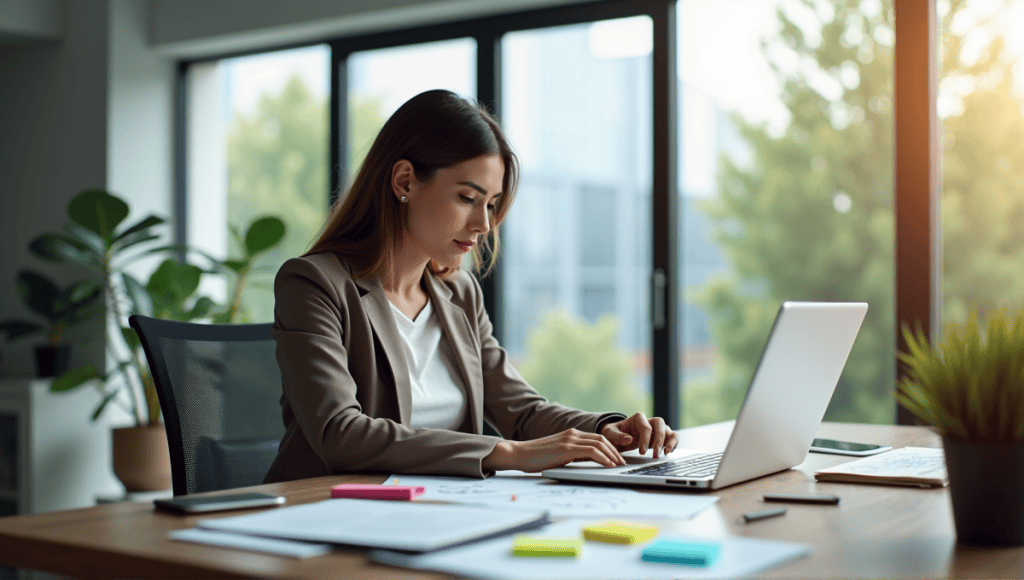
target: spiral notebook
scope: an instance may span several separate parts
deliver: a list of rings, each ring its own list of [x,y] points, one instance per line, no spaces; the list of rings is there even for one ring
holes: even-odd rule
[[[926,487],[940,487],[948,485],[948,479],[944,457],[943,448],[904,447],[887,452],[844,463],[830,468],[820,470],[815,473],[815,480],[822,481],[895,485],[904,485]]]

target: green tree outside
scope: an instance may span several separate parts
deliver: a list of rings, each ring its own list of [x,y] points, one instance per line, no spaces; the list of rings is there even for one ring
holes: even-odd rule
[[[322,227],[328,208],[328,130],[327,99],[312,94],[297,74],[288,80],[279,94],[263,94],[253,115],[236,115],[230,128],[228,144],[229,225],[243,232],[252,219],[272,214],[286,221],[287,234],[282,244],[258,258],[256,274],[243,293],[242,304],[250,319],[245,322],[272,322],[274,301],[272,282],[277,270],[286,259],[304,254]],[[370,142],[384,122],[378,101],[356,99],[350,111],[353,142]],[[365,155],[365,147],[360,154],[353,146],[349,166],[355,168]]]
[[[252,322],[268,322],[273,320],[273,278],[279,266],[287,259],[304,253],[320,228],[326,214],[328,183],[328,119],[325,100],[312,94],[298,75],[288,80],[279,94],[262,96],[253,115],[236,115],[230,128],[228,142],[228,205],[229,225],[243,232],[252,219],[266,215],[276,215],[286,222],[287,234],[281,245],[259,258],[256,273],[243,294],[242,303]]]
[[[650,396],[640,389],[634,376],[630,358],[616,343],[617,323],[614,316],[608,315],[591,324],[562,310],[552,310],[545,315],[542,322],[527,340],[527,357],[521,368],[524,379],[550,400],[581,409],[596,412],[618,411],[625,413],[650,408]]]
[[[943,157],[943,188],[940,205],[943,248],[943,323],[966,322],[969,313],[976,312],[986,318],[995,307],[1018,307],[1024,303],[1024,238],[1021,227],[1024,222],[1024,93],[1015,91],[1024,91],[1019,78],[1014,77],[1014,66],[1019,64],[1019,57],[1007,52],[1004,37],[1020,30],[1010,29],[1007,20],[997,15],[1013,2],[996,5],[992,14],[983,14],[968,29],[970,35],[989,40],[977,54],[968,50],[968,37],[954,23],[976,4],[965,0],[953,0],[941,20],[941,60],[940,96],[955,103],[954,112],[943,119],[942,153]]]
[[[711,334],[720,354],[711,377],[686,386],[683,425],[701,424],[735,417],[777,307],[784,299],[868,301],[870,310],[825,419],[885,423],[893,421],[895,366],[892,67],[894,37],[892,3],[873,11],[874,2],[802,0],[821,25],[821,40],[816,45],[783,9],[778,11],[781,33],[777,39],[764,41],[764,52],[783,85],[782,97],[793,121],[780,137],[735,115],[733,121],[752,152],[753,164],[745,166],[724,156],[717,198],[704,205],[733,271],[698,290],[696,301],[711,317]],[[962,40],[950,25],[967,2],[952,1],[941,22],[943,47],[942,79],[967,76],[974,87],[962,100],[961,112],[944,118],[944,193],[942,199],[944,254],[944,307],[948,319],[962,319],[969,308],[1024,299],[1024,242],[1018,233],[1023,213],[1024,160],[1021,103],[1011,95],[1012,62],[997,33],[978,62],[961,62]],[[809,84],[806,68],[793,75],[773,54],[813,64],[842,87],[842,98],[831,101]]]

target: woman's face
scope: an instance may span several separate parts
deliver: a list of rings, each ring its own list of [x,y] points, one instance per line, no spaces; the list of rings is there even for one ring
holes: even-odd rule
[[[403,160],[396,163],[393,173],[393,182],[396,196],[406,195],[407,217],[401,252],[417,260],[431,259],[446,267],[454,268],[460,265],[464,257],[490,230],[495,207],[503,185],[504,164],[500,155],[490,154],[471,159],[451,167],[438,170],[432,179],[425,182],[417,180],[408,161]]]

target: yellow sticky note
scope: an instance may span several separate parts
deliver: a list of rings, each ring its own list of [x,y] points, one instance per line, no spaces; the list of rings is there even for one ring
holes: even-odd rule
[[[656,526],[616,521],[607,521],[590,525],[582,528],[586,540],[620,544],[631,544],[645,541],[655,536],[659,530]]]
[[[582,540],[578,537],[549,537],[527,536],[516,536],[513,550],[513,554],[519,556],[571,557],[578,557],[582,550]]]

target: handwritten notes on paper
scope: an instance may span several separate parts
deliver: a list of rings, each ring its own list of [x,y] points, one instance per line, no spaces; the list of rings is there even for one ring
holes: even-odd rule
[[[505,509],[548,510],[552,517],[593,517],[626,516],[653,518],[688,518],[713,504],[718,498],[714,496],[659,493],[647,493],[621,488],[558,484],[546,478],[525,475],[520,472],[501,472],[497,475],[484,479],[432,476],[392,476],[384,484],[389,484],[398,479],[402,485],[424,486],[427,491],[418,497],[419,501],[446,501],[490,506]]]

